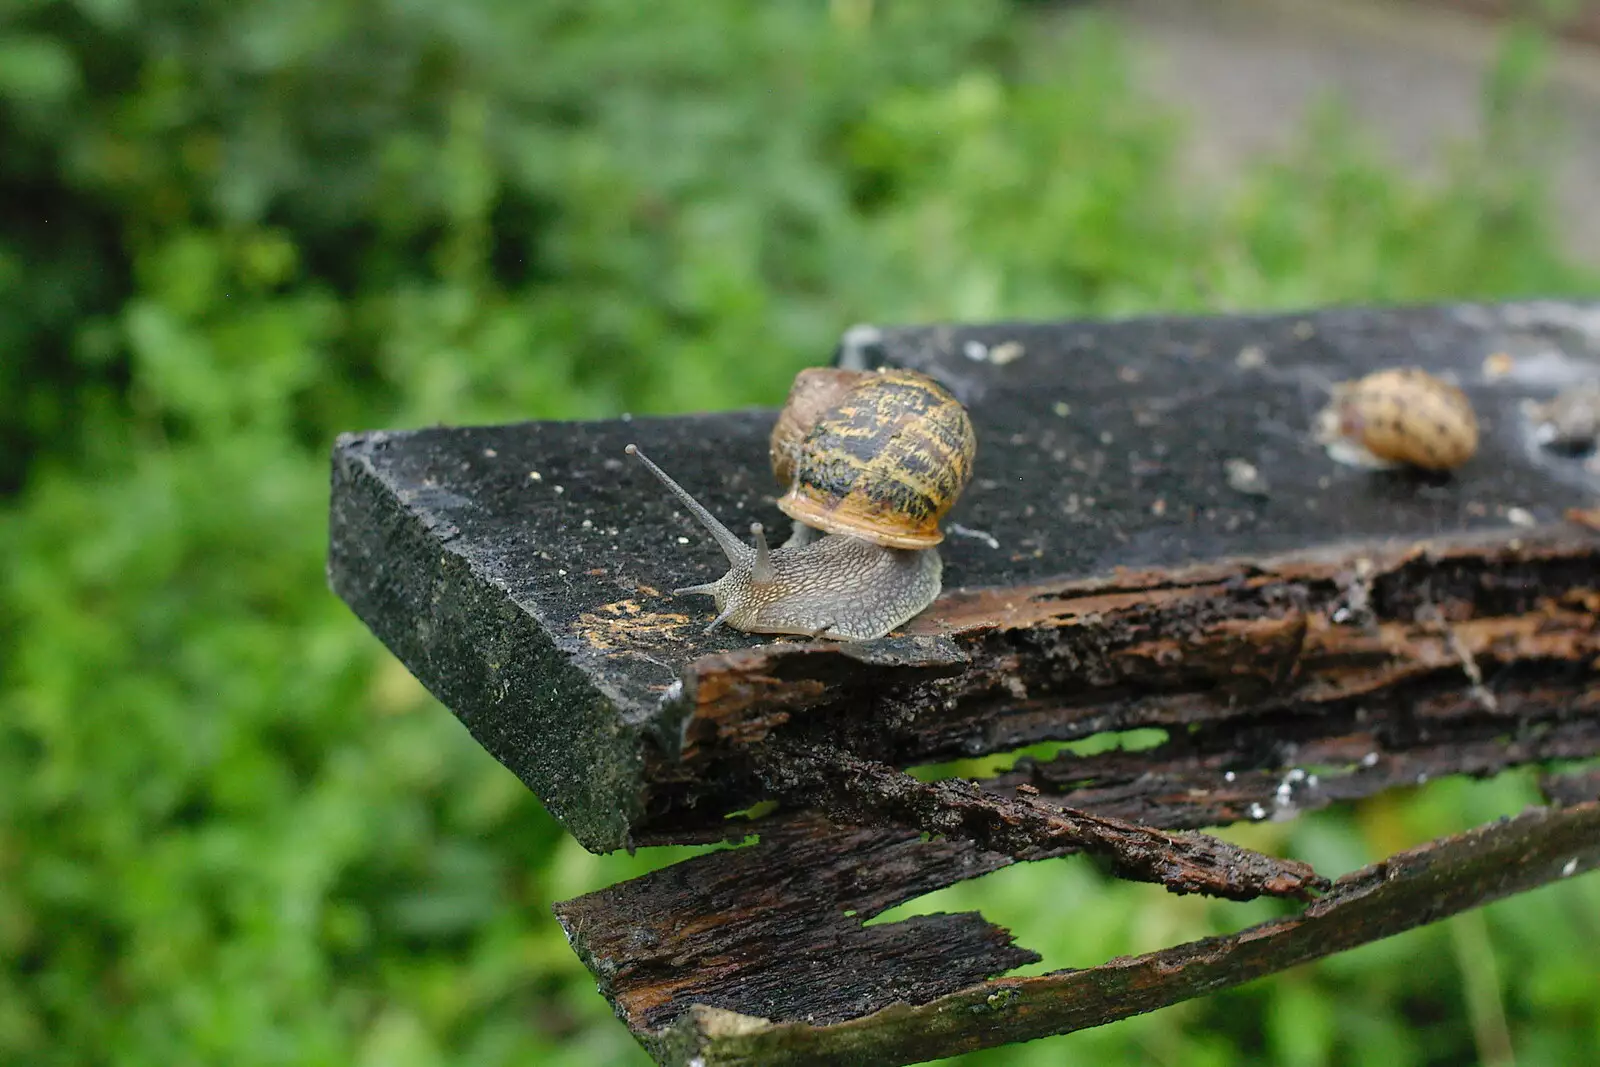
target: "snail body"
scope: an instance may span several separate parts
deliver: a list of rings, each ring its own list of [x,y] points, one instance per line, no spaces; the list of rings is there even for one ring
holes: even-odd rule
[[[793,536],[780,548],[770,549],[761,523],[751,524],[752,544],[746,544],[633,445],[627,447],[707,529],[730,563],[722,579],[674,592],[712,595],[718,612],[706,632],[724,623],[739,631],[859,640],[879,638],[926,608],[942,590],[942,562],[936,546],[943,539],[937,524],[969,481],[977,442],[964,407],[932,379],[910,371],[858,372],[819,368],[800,372],[768,445],[774,472],[786,490],[778,506],[795,521]]]
[[[1408,466],[1434,471],[1454,470],[1476,453],[1480,430],[1470,401],[1462,390],[1418,368],[1395,368],[1376,372],[1360,379],[1335,385],[1331,401],[1315,417],[1314,436],[1338,462],[1371,469],[1385,469]]]

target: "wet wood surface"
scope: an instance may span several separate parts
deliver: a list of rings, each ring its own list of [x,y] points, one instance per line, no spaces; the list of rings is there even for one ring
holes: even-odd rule
[[[1540,449],[1521,405],[1600,374],[1600,310],[1543,303],[1263,316],[853,330],[837,354],[841,363],[914,366],[943,380],[971,407],[980,442],[976,479],[947,521],[944,597],[896,635],[855,646],[703,631],[710,600],[664,592],[722,574],[718,550],[622,448],[635,440],[735,529],[757,520],[786,531],[766,459],[772,411],[347,435],[335,448],[330,555],[331,584],[400,659],[592,850],[716,836],[727,815],[762,800],[764,747],[774,739],[818,737],[899,768],[1136,727],[1184,730],[1186,745],[1237,771],[1279,773],[1294,766],[1288,745],[1241,750],[1225,737],[1283,735],[1328,749],[1321,722],[1369,740],[1379,756],[1423,727],[1491,737],[1498,723],[1560,720],[1594,705],[1597,543],[1600,468],[1594,458]],[[1332,382],[1407,363],[1458,379],[1484,422],[1480,454],[1451,477],[1361,471],[1333,463],[1305,432]]]
[[[329,574],[332,587],[427,687],[590,849],[760,837],[556,907],[573,943],[630,1029],[663,1064],[903,1063],[1107,1022],[1241,982],[1594,867],[1600,851],[1600,697],[1600,458],[1540,447],[1524,406],[1600,375],[1600,307],[1537,303],[1217,318],[853,329],[834,356],[842,366],[910,366],[938,377],[970,407],[980,440],[976,480],[946,522],[945,593],[927,612],[878,642],[837,643],[704,631],[711,603],[665,591],[720,576],[721,555],[622,448],[636,441],[734,529],[757,520],[785,532],[766,460],[772,411],[346,435],[333,453]],[[1005,977],[1038,956],[975,913],[863,925],[892,905],[1015,862],[1041,862],[1078,853],[1172,892],[1284,897],[1293,916],[1231,936],[1050,976]],[[1448,775],[1489,776],[1520,765],[1544,766],[1548,806],[1330,882],[1302,863],[1237,847],[1199,831],[1239,821],[1273,820]],[[1306,431],[1333,382],[1394,365],[1420,365],[1463,386],[1482,420],[1480,453],[1453,476],[1364,471],[1335,464]],[[1136,729],[1139,749],[1021,758],[987,779],[915,777],[908,769]]]

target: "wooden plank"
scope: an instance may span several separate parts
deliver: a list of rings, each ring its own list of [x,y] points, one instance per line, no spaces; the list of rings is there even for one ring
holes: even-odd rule
[[[1600,472],[1591,458],[1547,452],[1535,443],[1520,404],[1600,373],[1600,305],[1536,304],[1332,310],[1302,315],[855,329],[836,355],[844,364],[915,366],[943,380],[970,406],[980,439],[977,477],[947,523],[945,596],[900,633],[855,646],[703,632],[709,601],[662,592],[721,574],[718,552],[622,448],[635,440],[727,522],[785,529],[765,461],[771,411],[345,435],[334,449],[329,573],[332,586],[415,675],[592,850],[728,834],[727,816],[769,796],[771,742],[820,737],[856,756],[897,768],[1136,726],[1181,729],[1237,771],[1285,772],[1284,751],[1243,752],[1220,739],[1240,728],[1325,747],[1360,724],[1381,749],[1418,731],[1416,715],[1476,725],[1480,741],[1499,727],[1594,715],[1600,535],[1574,516],[1600,498]],[[1419,364],[1459,379],[1485,422],[1481,453],[1454,477],[1367,473],[1334,464],[1305,431],[1330,382],[1393,364]]]
[[[1096,966],[1029,977],[991,977],[1033,956],[975,915],[937,915],[868,927],[860,924],[902,900],[997,869],[1013,860],[963,842],[924,840],[905,831],[841,829],[805,818],[771,830],[757,846],[712,853],[560,905],[556,913],[622,1019],[660,1063],[706,1067],[838,1063],[862,1067],[891,1067],[1100,1025],[1229,987],[1413,928],[1600,865],[1600,801],[1539,809],[1402,853],[1339,879],[1330,892],[1297,914],[1240,931]]]
[[[1115,874],[1126,879],[1159,883],[1176,894],[1201,893],[1244,901],[1263,895],[1306,898],[1328,886],[1307,864],[1266,856],[1200,833],[1171,834],[1145,824],[1040,799],[1037,788],[1004,797],[957,778],[927,784],[885,765],[856,757],[829,744],[814,742],[776,745],[765,781],[779,796],[847,822],[919,828],[927,833],[971,841],[989,849],[1021,857],[1040,850],[1078,849],[1108,858]]]

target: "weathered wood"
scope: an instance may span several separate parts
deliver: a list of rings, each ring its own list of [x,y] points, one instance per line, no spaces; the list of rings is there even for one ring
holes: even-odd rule
[[[1175,893],[1203,893],[1242,901],[1265,895],[1306,898],[1328,886],[1307,864],[1273,858],[1204,834],[1176,834],[1116,818],[1039,801],[1028,795],[999,796],[957,778],[927,784],[884,765],[860,759],[830,745],[782,745],[773,753],[763,780],[776,796],[821,811],[842,822],[869,825],[909,825],[930,833],[971,841],[983,847],[1013,855],[1072,847],[1110,858],[1113,871],[1125,879],[1158,883]]]
[[[781,531],[764,449],[772,412],[348,435],[334,451],[330,582],[377,634],[589,849],[724,836],[730,815],[766,797],[773,742],[822,741],[896,768],[1135,727],[1164,728],[1191,784],[1218,768],[1278,782],[1298,765],[1277,734],[1314,753],[1367,744],[1417,760],[1429,738],[1475,739],[1478,760],[1429,757],[1444,774],[1549,757],[1549,731],[1564,732],[1571,759],[1600,752],[1592,733],[1569,724],[1596,717],[1600,533],[1588,522],[1600,485],[1593,459],[1548,453],[1535,445],[1519,405],[1600,372],[1600,308],[1539,303],[1224,318],[853,330],[840,361],[915,366],[943,380],[971,406],[980,441],[977,479],[949,518],[945,597],[896,636],[853,646],[702,632],[709,602],[660,592],[721,574],[717,551],[621,449],[635,439],[734,527],[756,518]],[[1304,433],[1329,381],[1408,362],[1458,377],[1485,421],[1480,455],[1450,478],[1362,472],[1335,465]],[[1212,781],[1222,800],[1190,809],[1194,819],[1241,817],[1224,781]]]
[[[691,709],[676,758],[653,769],[663,793],[681,776],[692,799],[707,779],[726,786],[749,773],[749,754],[778,736],[828,740],[863,756],[904,766],[1146,726],[1182,734],[1186,745],[1224,744],[1231,749],[1231,769],[1292,770],[1291,744],[1345,736],[1356,724],[1382,748],[1417,733],[1480,732],[1487,718],[1499,734],[1531,733],[1576,715],[1593,716],[1600,704],[1593,664],[1600,652],[1600,540],[1578,528],[1387,547],[1365,546],[1297,557],[1229,561],[1037,588],[953,594],[907,630],[948,628],[948,633],[879,644],[874,662],[894,668],[878,676],[859,672],[861,650],[785,642],[701,659],[686,668],[685,701]]]
[[[586,847],[761,837],[556,907],[573,943],[630,1029],[664,1064],[902,1063],[1102,1024],[1370,941],[1600,863],[1600,771],[1568,764],[1600,757],[1600,459],[1540,449],[1521,406],[1600,373],[1600,308],[1540,303],[1205,319],[852,330],[836,356],[841,364],[914,366],[942,380],[970,406],[980,439],[977,480],[947,521],[946,594],[926,613],[881,641],[847,644],[704,632],[709,602],[660,592],[720,575],[717,551],[621,449],[636,439],[730,524],[784,529],[765,461],[772,412],[348,435],[335,448],[329,569],[332,586],[493,755],[519,775]],[[863,925],[891,905],[1014,862],[1051,860],[1083,850],[1109,860],[1112,872],[1185,892],[1318,898],[1297,915],[1232,936],[1034,979],[1004,976],[1037,956],[975,913]],[[1274,819],[1444,775],[1489,775],[1523,764],[1543,765],[1551,807],[1404,854],[1331,885],[1302,863],[1261,855],[1192,831],[1240,820]],[[1330,382],[1405,363],[1457,378],[1481,413],[1481,453],[1453,477],[1358,471],[1333,464],[1305,431]],[[906,767],[1139,728],[1145,749],[1027,760],[985,781],[918,781]],[[777,811],[732,818],[763,799]]]
[[[759,845],[697,858],[556,906],[576,950],[595,973],[625,1022],[639,1033],[667,1027],[692,1003],[722,1005],[743,1012],[832,1023],[859,1017],[899,1001],[922,1003],[1040,958],[1033,952],[1012,946],[1008,934],[973,914],[922,917],[905,926],[863,927],[864,921],[905,900],[1009,864],[1012,857],[986,852],[965,841],[924,840],[914,831],[839,827],[813,815],[770,824]]]
[[[925,841],[904,831],[836,829],[806,818],[776,828],[754,847],[713,853],[557,906],[556,913],[622,1019],[662,1064],[708,1067],[834,1063],[889,1067],[1096,1026],[1235,985],[1428,923],[1524,890],[1600,867],[1600,801],[1536,810],[1403,853],[1339,879],[1330,893],[1290,917],[1145,955],[1033,977],[993,978],[953,989],[966,976],[997,973],[1027,954],[975,916],[936,916],[869,927],[860,924],[901,900],[996,869],[1013,860],[965,842]],[[900,928],[918,958],[910,969],[900,957]],[[951,941],[948,953],[936,949],[941,935]]]
[[[1001,797],[1028,791],[1090,809],[1165,827],[1193,828],[1247,821],[1285,820],[1309,811],[1453,775],[1487,777],[1514,766],[1583,758],[1600,751],[1600,718],[1588,717],[1519,726],[1509,719],[1483,716],[1437,721],[1399,736],[1384,736],[1351,718],[1325,725],[1322,736],[1307,736],[1306,724],[1286,735],[1271,718],[1235,724],[1235,729],[1211,728],[1150,749],[1080,757],[1067,753],[1045,762],[1024,758],[1010,772],[977,784]],[[1551,778],[1561,799],[1600,798],[1600,786],[1591,794],[1582,794],[1584,776]],[[1286,766],[1287,770],[1254,769],[1257,763]]]

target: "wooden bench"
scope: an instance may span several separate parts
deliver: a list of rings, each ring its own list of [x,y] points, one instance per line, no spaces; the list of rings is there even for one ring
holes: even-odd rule
[[[622,449],[636,441],[735,529],[757,520],[786,533],[765,453],[773,411],[349,434],[334,449],[329,573],[333,587],[407,667],[592,851],[760,837],[555,906],[574,946],[633,1033],[662,1064],[907,1063],[1096,1025],[1214,991],[1592,868],[1600,859],[1600,773],[1580,762],[1600,755],[1600,473],[1593,458],[1540,448],[1522,405],[1600,373],[1600,307],[1546,302],[1187,319],[853,328],[834,355],[842,366],[911,366],[944,381],[970,408],[980,441],[976,478],[946,523],[944,596],[896,634],[858,645],[704,631],[711,602],[663,591],[717,578],[726,567],[713,543]],[[1030,977],[1005,976],[1039,957],[975,914],[863,925],[903,901],[1010,864],[1083,852],[1121,876],[1240,900],[1267,894],[1305,902],[1290,919],[1101,966]],[[1448,774],[1486,776],[1529,763],[1546,767],[1547,805],[1329,882],[1305,864],[1227,844],[1199,828],[1283,817]],[[1453,476],[1359,470],[1334,463],[1305,431],[1330,382],[1409,363],[1454,376],[1471,397],[1485,427],[1478,455]],[[1134,728],[1163,729],[1167,740],[1145,751],[1021,761],[994,779],[923,781],[905,769]]]

